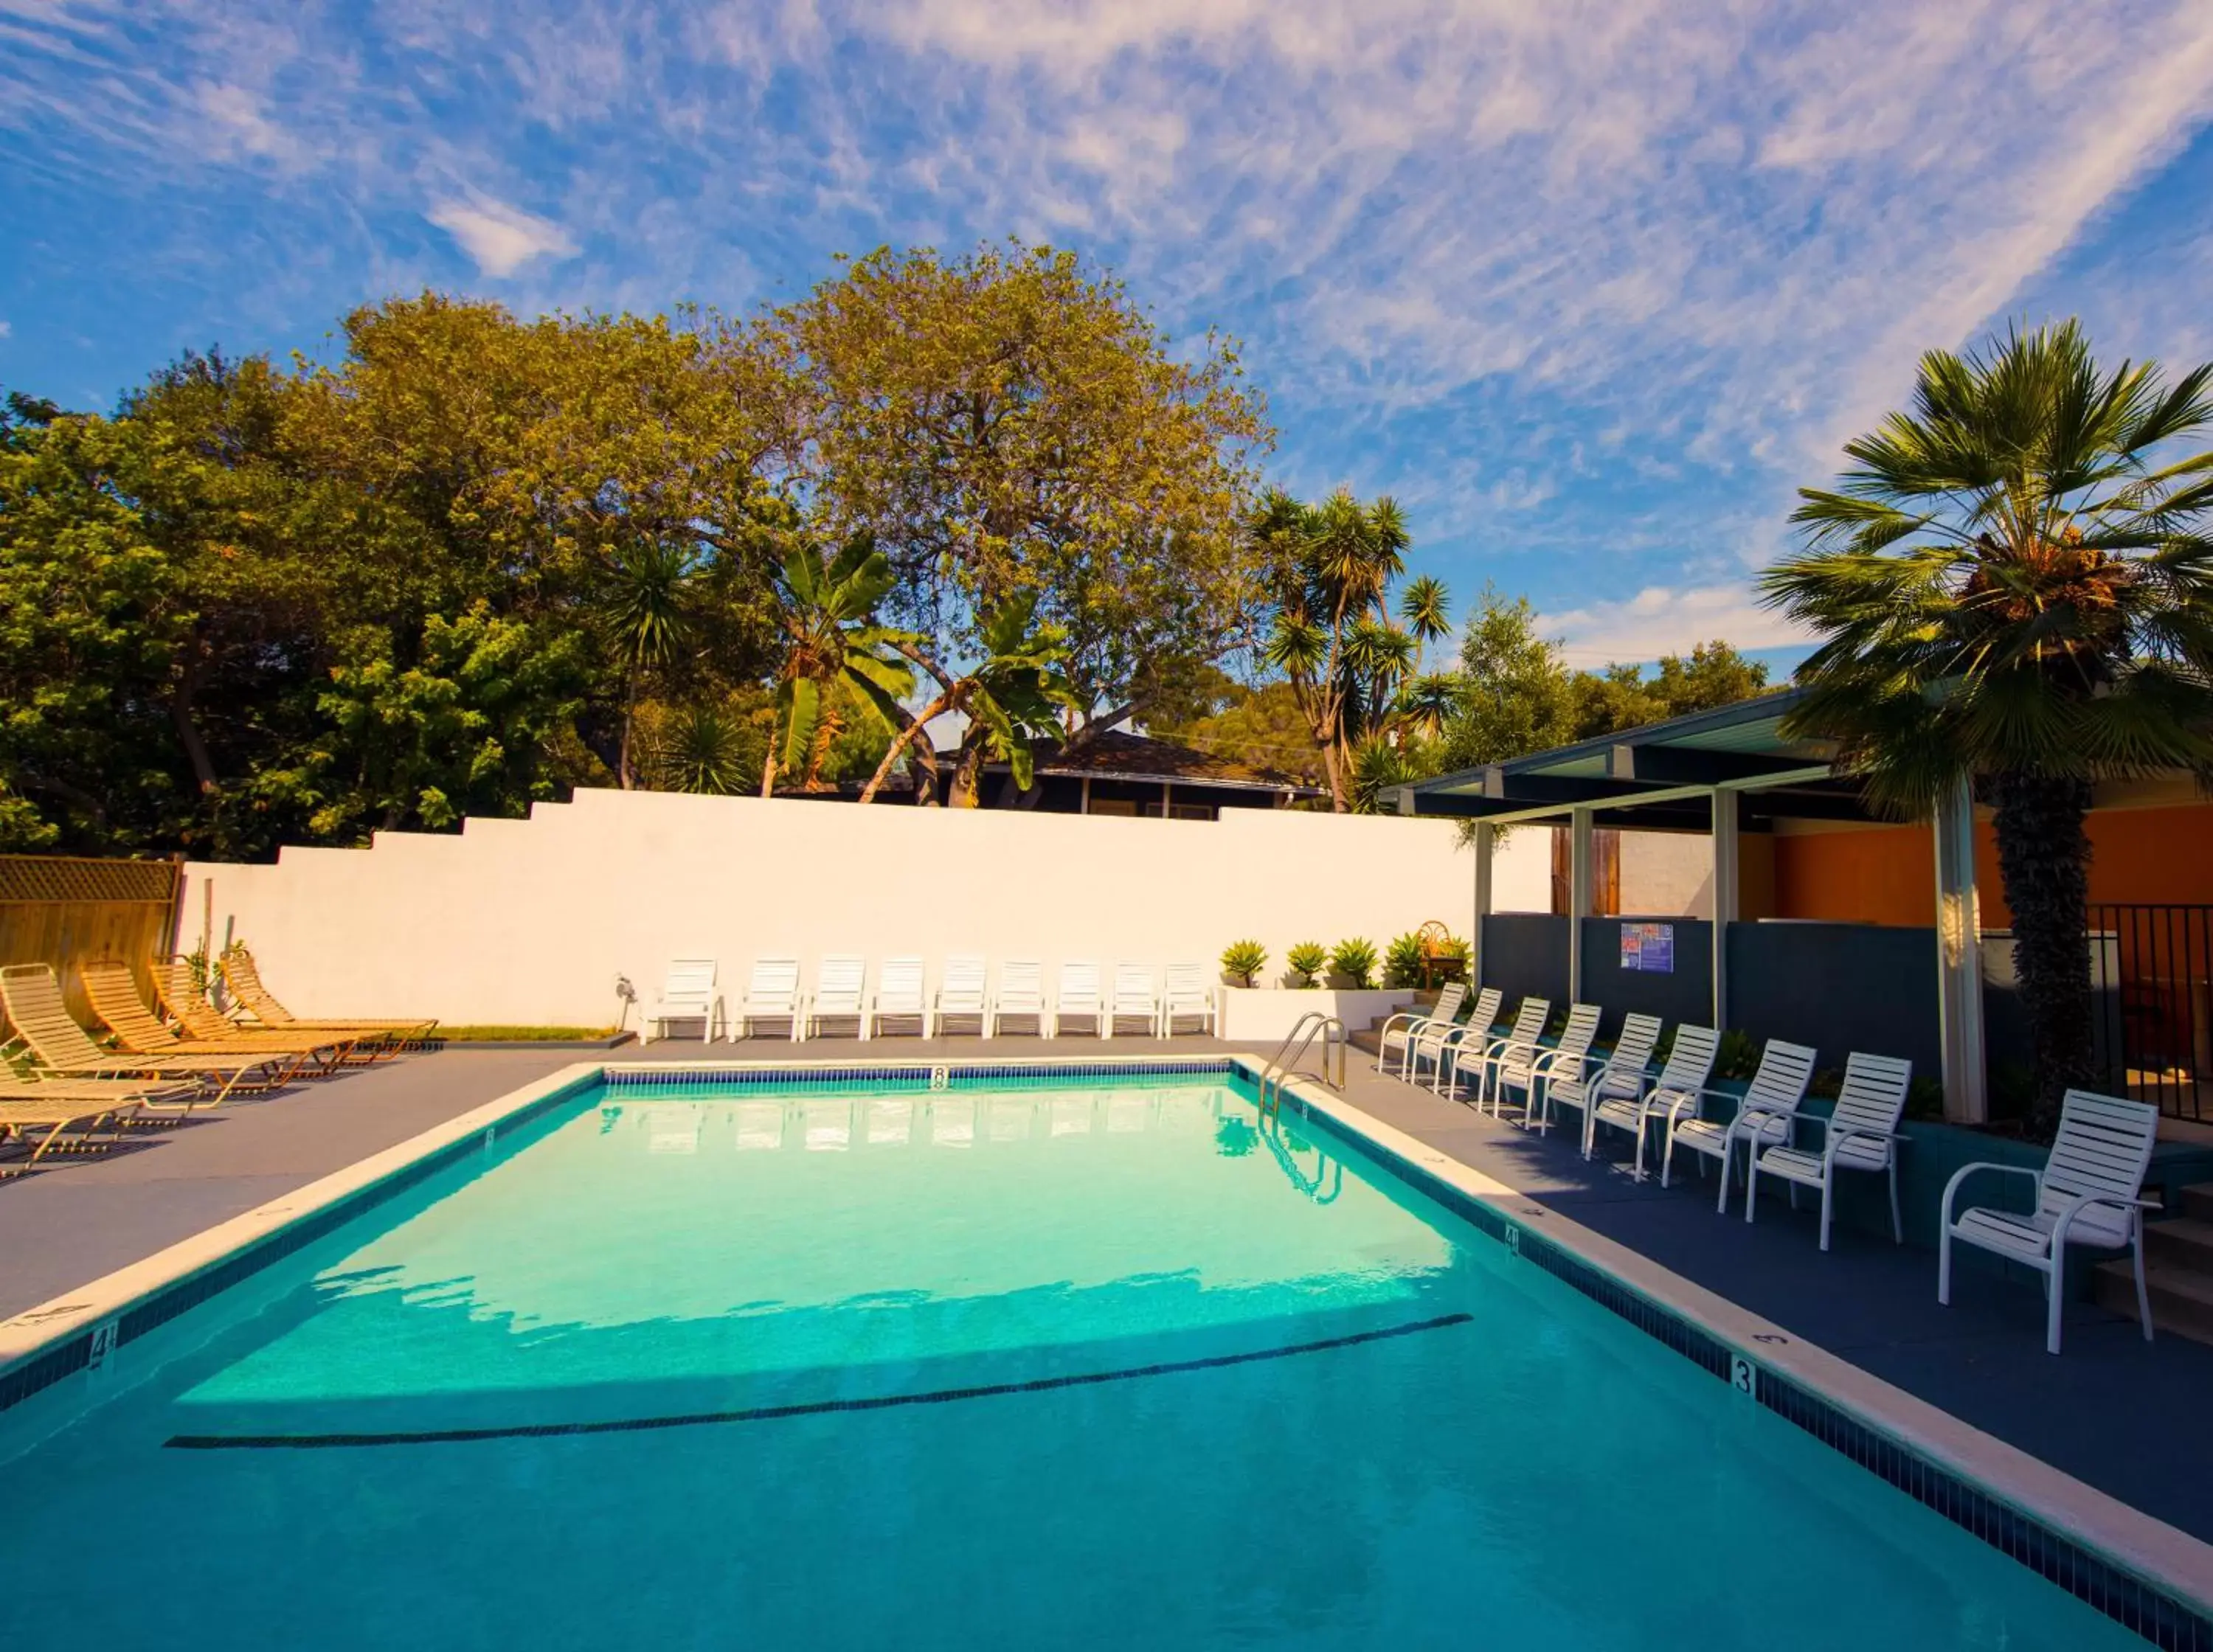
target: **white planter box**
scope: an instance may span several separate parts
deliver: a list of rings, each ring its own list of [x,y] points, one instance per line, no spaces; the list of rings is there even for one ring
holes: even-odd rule
[[[1365,1030],[1374,1019],[1408,1007],[1416,997],[1411,989],[1359,991],[1310,989],[1220,987],[1220,1037],[1228,1041],[1274,1044],[1284,1039],[1303,1015],[1315,1011],[1338,1017],[1349,1033]]]

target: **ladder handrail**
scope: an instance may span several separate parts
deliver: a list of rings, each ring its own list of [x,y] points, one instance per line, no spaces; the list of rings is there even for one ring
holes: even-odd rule
[[[1320,1010],[1305,1013],[1262,1071],[1258,1106],[1263,1118],[1280,1109],[1283,1084],[1318,1035],[1324,1037],[1322,1082],[1342,1092],[1345,1082],[1348,1038],[1342,1019]],[[1330,1074],[1330,1056],[1333,1043],[1337,1052],[1337,1074],[1333,1079]],[[1297,1047],[1286,1064],[1283,1058],[1295,1039]],[[1338,1037],[1332,1041],[1326,1034],[1334,1027]],[[1274,1107],[1268,1105],[1273,1083]]]

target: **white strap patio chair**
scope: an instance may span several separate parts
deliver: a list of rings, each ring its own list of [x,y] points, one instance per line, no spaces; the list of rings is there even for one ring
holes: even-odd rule
[[[1094,960],[1064,961],[1059,972],[1058,984],[1051,1017],[1052,1036],[1060,1036],[1067,1021],[1088,1022],[1093,1037],[1107,1037],[1111,1027],[1101,992],[1100,966]]]
[[[1579,1079],[1602,1059],[1591,1052],[1602,1020],[1601,1007],[1593,1004],[1571,1004],[1568,1020],[1557,1043],[1549,1047],[1540,1046],[1527,1063],[1509,1059],[1499,1068],[1497,1093],[1494,1098],[1494,1113],[1503,1103],[1505,1088],[1516,1087],[1522,1094],[1521,1125],[1549,1135],[1549,1094],[1555,1081],[1563,1077]]]
[[[1834,1178],[1840,1170],[1887,1173],[1894,1243],[1903,1244],[1897,1177],[1899,1126],[1912,1077],[1910,1060],[1854,1052],[1850,1054],[1834,1111],[1826,1119],[1801,1111],[1796,1122],[1824,1130],[1822,1146],[1817,1151],[1790,1145],[1766,1147],[1753,1155],[1747,1178],[1746,1222],[1753,1222],[1759,1175],[1778,1176],[1790,1184],[1794,1205],[1797,1186],[1819,1188],[1821,1197],[1820,1250],[1829,1250]]]
[[[809,1037],[819,1037],[825,1024],[852,1023],[857,1037],[865,1040],[868,1032],[864,1006],[867,974],[865,959],[855,954],[826,955],[818,965],[816,987],[806,1013]]]
[[[1170,962],[1167,966],[1160,1012],[1160,1030],[1162,1036],[1173,1036],[1186,1023],[1193,1024],[1193,1030],[1213,1035],[1216,1031],[1216,993],[1205,966],[1194,962]]]
[[[723,998],[717,986],[718,962],[713,958],[674,959],[668,963],[662,988],[646,1015],[641,1042],[650,1043],[655,1027],[665,1028],[668,1021],[697,1019],[703,1023],[703,1042],[713,1042],[718,1023],[723,1017]]]
[[[948,1022],[972,1023],[978,1035],[988,1033],[987,963],[983,954],[948,954],[934,1003],[930,1029],[935,1036],[944,1036]]]
[[[1114,966],[1113,994],[1106,1018],[1107,1032],[1119,1034],[1125,1022],[1139,1022],[1144,1036],[1157,1036],[1160,1028],[1161,997],[1152,966],[1124,961]]]
[[[1027,1024],[1024,1030],[1039,1038],[1049,1034],[1048,1015],[1044,986],[1044,966],[1037,960],[1009,960],[1001,964],[997,991],[993,997],[985,1024],[989,1036],[1001,1036],[1007,1021]]]
[[[1472,1105],[1480,1109],[1490,1092],[1491,1077],[1500,1064],[1511,1054],[1526,1057],[1538,1047],[1551,1012],[1551,1000],[1526,996],[1518,1007],[1515,1020],[1507,1035],[1482,1040],[1471,1064],[1469,1053],[1476,1040],[1456,1042],[1439,1070],[1439,1093],[1456,1096],[1460,1089],[1460,1073],[1472,1064],[1475,1075]]]
[[[902,1025],[911,1023],[916,1035],[927,1036],[930,1009],[925,991],[925,964],[920,956],[899,956],[883,960],[874,991],[870,994],[863,1037],[881,1037],[883,1023],[887,1021]]]
[[[1595,1102],[1610,1099],[1641,1100],[1649,1076],[1648,1070],[1662,1027],[1660,1016],[1640,1013],[1627,1015],[1610,1052],[1594,1065],[1588,1060],[1579,1072],[1551,1074],[1545,1083],[1541,1129],[1547,1135],[1555,1113],[1561,1106],[1574,1109],[1582,1115],[1581,1143],[1583,1158],[1591,1157]]]
[[[1631,1131],[1634,1140],[1633,1177],[1640,1183],[1646,1176],[1643,1161],[1648,1124],[1670,1122],[1680,1111],[1695,1111],[1717,1058],[1720,1032],[1714,1027],[1680,1023],[1661,1073],[1651,1089],[1638,1095],[1617,1094],[1602,1097],[1592,1110],[1588,1131],[1594,1140],[1597,1126],[1603,1125]]]
[[[1467,999],[1469,989],[1465,982],[1448,983],[1432,1007],[1397,1012],[1387,1017],[1379,1031],[1375,1071],[1384,1073],[1393,1052],[1398,1055],[1399,1076],[1404,1076],[1414,1031],[1433,1021],[1452,1026]]]
[[[796,1042],[804,1039],[803,1007],[800,988],[801,967],[796,957],[758,958],[753,964],[746,993],[741,1002],[737,1021],[740,1036],[751,1039],[759,1022],[782,1023],[787,1036]]]
[[[1952,1248],[1955,1240],[2030,1267],[2043,1276],[2047,1301],[2047,1353],[2061,1352],[2065,1254],[2068,1246],[2131,1251],[2141,1326],[2145,1341],[2154,1338],[2143,1259],[2143,1212],[2158,1205],[2141,1194],[2155,1143],[2160,1113],[2155,1106],[2076,1089],[2064,1094],[2058,1134],[2042,1172],[2020,1166],[1979,1161],[1963,1167],[1949,1180],[1942,1199],[1938,1291],[1939,1304],[1949,1305]],[[2029,1177],[2034,1186],[2034,1210],[2023,1214],[1978,1206],[1955,1212],[1956,1198],[1970,1175],[1985,1172]]]
[[[1699,1115],[1696,1101],[1671,1107],[1661,1178],[1662,1187],[1668,1186],[1673,1154],[1679,1143],[1704,1155],[1720,1160],[1722,1172],[1716,1212],[1726,1212],[1734,1148],[1741,1140],[1752,1155],[1769,1147],[1789,1145],[1793,1122],[1812,1077],[1818,1052],[1814,1048],[1771,1039],[1764,1048],[1756,1075],[1728,1121],[1708,1119]]]
[[[1480,991],[1461,1021],[1449,1024],[1434,1019],[1411,1031],[1401,1075],[1408,1082],[1419,1083],[1422,1069],[1426,1064],[1433,1070],[1433,1082],[1453,1052],[1466,1043],[1478,1050],[1491,1039],[1503,1002],[1502,990],[1486,987]]]

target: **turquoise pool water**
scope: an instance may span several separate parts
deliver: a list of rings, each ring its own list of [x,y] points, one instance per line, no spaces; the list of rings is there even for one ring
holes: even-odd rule
[[[181,1320],[118,1357],[100,1406],[1,1466],[10,1588],[0,1591],[0,1644],[11,1648],[1391,1647],[2099,1649],[2143,1643],[1331,1143],[1258,1120],[1242,1082],[1160,1077],[890,1094],[618,1089],[594,1093]]]

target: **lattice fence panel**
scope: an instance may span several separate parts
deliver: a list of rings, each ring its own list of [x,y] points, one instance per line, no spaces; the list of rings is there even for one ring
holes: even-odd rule
[[[0,964],[45,962],[56,968],[73,1015],[96,1031],[98,1024],[76,978],[76,966],[82,961],[113,958],[129,962],[150,1002],[149,958],[171,946],[182,869],[174,862],[113,860],[53,856],[0,856]]]

